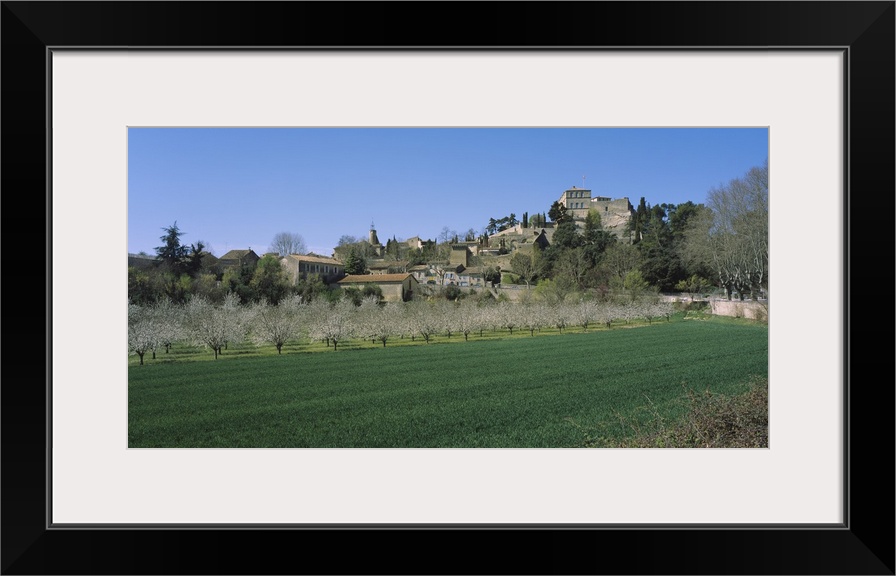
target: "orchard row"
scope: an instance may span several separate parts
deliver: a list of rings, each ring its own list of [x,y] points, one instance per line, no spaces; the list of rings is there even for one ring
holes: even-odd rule
[[[483,304],[469,299],[454,302],[445,300],[384,303],[374,296],[366,297],[357,304],[347,299],[333,303],[318,299],[308,302],[298,295],[274,305],[264,302],[243,306],[232,292],[222,304],[213,304],[200,296],[180,305],[165,300],[150,306],[128,305],[128,353],[138,355],[142,366],[145,353],[169,348],[175,342],[186,342],[211,349],[217,357],[228,343],[252,342],[260,346],[274,345],[280,354],[285,343],[306,339],[323,342],[335,349],[346,340],[357,339],[379,342],[385,347],[391,338],[422,338],[427,343],[437,334],[462,334],[465,338],[488,331],[507,330],[511,336],[517,330],[529,331],[531,335],[544,328],[566,329],[572,327],[585,331],[596,326],[611,328],[614,322],[629,322],[636,320],[669,319],[675,310],[673,304],[649,299],[621,302],[602,302],[588,299],[550,304],[540,301]]]

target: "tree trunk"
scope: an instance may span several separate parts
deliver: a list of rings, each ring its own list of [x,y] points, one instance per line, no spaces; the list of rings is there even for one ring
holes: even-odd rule
[[[140,360],[139,364],[142,365],[140,366],[144,365],[144,359],[143,361],[144,355],[144,353],[137,352],[138,355]]]
[[[282,348],[282,343],[277,343],[276,346],[278,353],[278,354],[282,354],[281,350]]]

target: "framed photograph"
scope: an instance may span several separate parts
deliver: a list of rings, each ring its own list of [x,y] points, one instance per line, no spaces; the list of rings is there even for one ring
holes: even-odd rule
[[[9,376],[4,387],[3,573],[428,573],[418,561],[438,562],[434,572],[781,574],[894,574],[892,384],[868,386],[893,370],[873,353],[872,331],[851,328],[869,307],[864,286],[892,286],[889,264],[858,267],[853,238],[892,248],[894,169],[894,2],[719,3],[168,3],[4,2],[2,24],[4,97],[3,182],[17,203],[7,229],[29,239],[17,202],[32,199],[45,220],[45,346],[10,331],[4,349],[18,371],[46,365],[43,387]],[[134,449],[128,445],[128,380],[123,347],[123,270],[115,263],[128,239],[129,131],[139,128],[244,128],[754,128],[768,130],[771,265],[777,307],[769,325],[770,447],[758,450],[426,449]],[[447,43],[439,29],[408,28],[397,23],[433,18],[469,32],[471,44]],[[31,252],[11,246],[7,261],[32,268]],[[336,560],[322,551],[346,544],[352,552]],[[10,309],[7,326],[32,324]],[[297,539],[305,550],[299,563],[292,548]],[[507,536],[513,549],[493,545]]]

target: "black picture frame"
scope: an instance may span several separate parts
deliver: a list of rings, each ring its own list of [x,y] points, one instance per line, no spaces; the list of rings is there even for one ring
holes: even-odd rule
[[[889,348],[881,352],[877,330],[851,327],[854,319],[880,323],[880,286],[894,287],[892,262],[862,258],[868,252],[891,254],[894,211],[894,26],[895,2],[331,2],[3,2],[2,7],[2,187],[8,199],[4,230],[7,297],[29,306],[8,307],[4,327],[5,379],[2,391],[2,510],[2,573],[11,574],[519,573],[530,574],[894,574],[894,391]],[[844,230],[845,271],[819,271],[820,278],[807,280],[807,290],[842,281],[844,318],[845,519],[843,526],[737,527],[651,527],[600,529],[426,526],[367,529],[149,528],[55,529],[48,526],[47,499],[50,318],[49,296],[61,280],[51,278],[48,217],[49,181],[48,53],[54,46],[93,49],[141,47],[182,48],[299,47],[429,49],[497,48],[770,49],[842,50],[847,54]],[[46,307],[36,303],[40,279],[46,279]],[[102,252],[105,247],[71,247],[83,254]],[[31,221],[45,222],[41,234]],[[33,377],[44,366],[46,378]]]

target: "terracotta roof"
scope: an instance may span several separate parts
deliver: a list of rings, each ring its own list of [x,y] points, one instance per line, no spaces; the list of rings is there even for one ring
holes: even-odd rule
[[[304,262],[323,264],[337,265],[342,266],[342,262],[331,258],[322,257],[318,256],[304,255],[294,254],[287,255],[283,258],[290,258]]]
[[[408,278],[414,278],[410,273],[403,273],[399,274],[387,274],[365,275],[348,275],[337,283],[343,284],[366,283],[377,283],[375,284],[394,282],[401,282]]]

